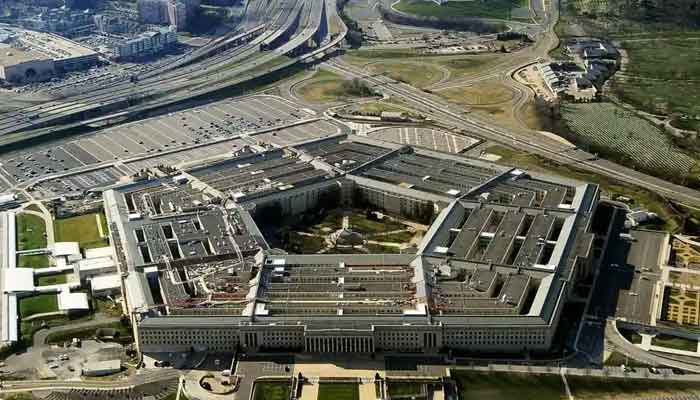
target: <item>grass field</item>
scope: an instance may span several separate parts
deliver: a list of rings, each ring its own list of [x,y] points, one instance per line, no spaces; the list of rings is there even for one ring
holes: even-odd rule
[[[319,386],[318,400],[359,400],[359,385],[352,383],[320,383]]]
[[[678,350],[690,351],[694,352],[697,351],[698,343],[697,341],[684,338],[661,334],[660,334],[652,338],[652,345],[658,346],[665,347]]]
[[[654,113],[680,113],[700,117],[700,82],[697,78],[700,73],[700,31],[696,37],[686,34],[675,37],[640,39],[622,40],[621,44],[628,54],[629,62],[625,71],[615,76],[612,86],[616,95],[626,102],[646,111]],[[696,122],[687,128],[700,129],[700,120]]]
[[[418,396],[425,392],[423,384],[412,382],[390,382],[388,385],[388,391],[391,397],[398,396]]]
[[[576,36],[605,37],[617,41],[628,56],[623,69],[612,78],[612,94],[623,101],[647,112],[672,115],[685,114],[691,117],[676,125],[684,129],[700,130],[700,90],[700,82],[697,78],[700,67],[700,31],[692,24],[687,26],[674,20],[681,9],[676,3],[650,1],[643,4],[634,4],[620,0],[597,1],[585,0],[567,1],[555,30],[561,39]],[[639,18],[644,12],[644,7],[652,7],[651,18]],[[625,7],[629,7],[632,13],[626,12]]]
[[[17,250],[26,250],[46,247],[47,243],[46,236],[46,227],[44,221],[41,217],[35,215],[23,213],[19,213],[16,217],[17,245]]]
[[[17,259],[17,266],[21,268],[45,268],[49,266],[49,259],[48,255],[41,254],[39,255],[19,255]]]
[[[600,185],[604,193],[611,197],[622,195],[633,199],[632,207],[643,207],[659,215],[661,222],[649,229],[667,230],[673,232],[680,228],[680,217],[670,209],[662,198],[652,192],[640,187],[629,185],[617,180],[578,169],[571,166],[560,165],[538,156],[500,146],[493,146],[486,149],[487,153],[495,154],[502,157],[497,163],[514,166],[541,172],[551,173],[585,182],[592,182]]]
[[[92,213],[69,218],[57,219],[54,221],[55,231],[55,240],[58,242],[79,242],[81,248],[86,249],[107,246],[109,245],[108,241],[100,236],[99,230],[96,217],[99,215],[103,229],[106,227],[104,222],[105,216],[100,213]]]
[[[275,382],[261,382],[259,383],[255,383],[255,388],[254,393],[253,400],[288,400],[290,393],[291,389],[291,385],[289,383]]]
[[[508,400],[512,399],[525,400],[563,400],[567,398],[561,377],[555,374],[543,375],[506,373],[454,371],[453,376],[459,384],[461,398],[465,400]],[[567,380],[573,396],[576,400],[636,400],[642,398],[648,398],[700,393],[700,382],[680,382],[657,380],[649,380],[589,377],[567,375]]]
[[[494,0],[486,2],[480,1],[452,1],[439,5],[429,0],[402,0],[393,6],[395,9],[404,13],[424,16],[439,17],[474,17],[498,19],[511,19],[511,9],[527,6],[527,2],[520,0]]]
[[[513,97],[513,92],[502,84],[488,83],[479,83],[469,86],[447,89],[437,93],[449,100],[459,104],[477,106],[498,104],[510,101]]]
[[[54,294],[40,294],[35,296],[22,298],[19,301],[19,306],[20,318],[25,318],[35,314],[45,313],[58,311],[58,305],[57,296]]]
[[[394,65],[398,62],[420,64],[429,68],[431,64],[443,67],[450,71],[450,79],[462,77],[481,72],[485,69],[494,66],[504,59],[505,55],[492,53],[488,54],[468,55],[444,55],[428,56],[417,51],[407,50],[379,50],[362,49],[349,51],[343,56],[343,60],[351,64],[365,68],[370,64],[372,68],[389,68],[380,66],[385,65]],[[411,76],[404,76],[402,79],[408,80],[417,73],[411,72]]]
[[[305,100],[311,102],[322,102],[335,101],[355,97],[346,90],[343,85],[345,78],[339,75],[323,70],[318,70],[313,76],[311,80],[301,86],[298,90],[298,94]]]
[[[634,166],[659,177],[682,177],[689,174],[692,168],[696,167],[696,161],[673,144],[668,135],[655,125],[631,112],[611,103],[581,103],[579,104],[566,104],[561,107],[561,114],[568,127],[573,133],[573,137],[569,139],[584,146],[592,146],[591,150],[600,152],[603,157],[610,157],[629,166]]]
[[[64,273],[65,274],[58,274],[46,275],[35,277],[35,286],[45,286],[61,284],[67,283],[69,275]]]
[[[440,81],[445,75],[442,70],[434,65],[421,63],[407,62],[402,62],[384,62],[370,65],[366,68],[372,73],[385,75],[395,80],[403,82],[419,88],[423,88]]]
[[[452,377],[458,382],[460,398],[464,400],[504,400],[508,399],[529,400],[559,400],[564,398],[564,387],[560,376],[554,375],[512,374],[453,371]]]
[[[401,107],[384,101],[373,101],[360,104],[352,108],[352,110],[364,114],[380,115],[383,112],[400,112],[405,110]]]

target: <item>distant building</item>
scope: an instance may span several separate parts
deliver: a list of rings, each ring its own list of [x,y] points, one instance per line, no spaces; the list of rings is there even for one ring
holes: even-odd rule
[[[75,42],[51,33],[30,31],[17,31],[11,40],[11,44],[0,45],[0,78],[8,82],[20,84],[46,80],[59,73],[88,68],[99,61],[97,53]]]
[[[140,19],[143,23],[158,24],[167,24],[176,26],[179,29],[183,29],[187,26],[191,19],[196,13],[200,4],[200,0],[138,0],[137,7]]]
[[[113,50],[115,58],[122,60],[144,57],[160,53],[172,47],[177,41],[177,37],[174,26],[169,27],[143,33],[135,38],[118,45]]]
[[[7,47],[0,47],[0,78],[10,83],[20,84],[24,83],[47,80],[53,76],[55,70],[54,61],[50,58],[36,52]]]
[[[168,0],[138,0],[137,7],[139,17],[142,22],[152,24],[163,24],[169,22],[168,17],[167,6]]]

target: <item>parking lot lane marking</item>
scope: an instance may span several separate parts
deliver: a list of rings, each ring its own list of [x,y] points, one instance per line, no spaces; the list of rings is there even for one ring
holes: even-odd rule
[[[68,151],[66,150],[61,146],[60,146],[57,148],[61,150],[66,154],[70,156],[70,157],[74,159],[82,166],[88,165],[82,161],[78,158],[76,157]]]
[[[114,139],[110,137],[105,137],[101,138],[106,142],[105,145],[108,145],[113,144],[114,146],[114,151],[118,151],[118,153],[114,153],[114,155],[120,158],[124,157],[125,154],[129,154],[129,150],[123,146]],[[120,152],[119,148],[123,149]]]
[[[138,148],[140,149],[136,150],[134,154],[140,154],[146,152],[147,148],[143,145],[139,144],[132,136],[130,133],[134,133],[131,131],[124,131],[120,137],[125,139],[131,142]]]
[[[90,151],[90,154],[97,158],[101,161],[109,161],[113,160],[113,155],[109,156],[112,154],[97,143],[91,138],[90,139],[86,139],[85,144],[94,146],[96,148],[92,151]]]
[[[162,130],[159,130],[159,134],[160,133],[164,136],[168,137],[171,141],[175,140],[178,145],[185,139],[186,142],[188,138],[185,136],[180,136],[183,138],[179,139],[178,140],[178,136],[170,136],[173,135],[177,135],[177,129],[173,129],[173,128],[169,126],[161,120],[159,120],[155,122],[164,128],[166,129]]]

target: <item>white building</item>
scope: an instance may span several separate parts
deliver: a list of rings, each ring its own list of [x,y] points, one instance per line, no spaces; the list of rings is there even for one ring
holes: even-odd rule
[[[114,57],[118,59],[130,59],[148,56],[160,53],[177,43],[177,35],[175,30],[175,26],[171,26],[154,31],[145,32],[134,38],[118,45],[113,49]]]

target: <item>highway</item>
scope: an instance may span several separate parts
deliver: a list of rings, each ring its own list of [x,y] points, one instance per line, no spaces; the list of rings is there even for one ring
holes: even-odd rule
[[[132,389],[141,385],[146,385],[155,384],[159,382],[176,380],[183,374],[179,370],[169,369],[158,370],[145,372],[143,371],[134,375],[129,376],[128,380],[120,381],[53,381],[43,380],[33,381],[29,380],[25,381],[2,381],[0,388],[0,394],[6,394],[30,391],[48,391],[78,389],[86,390],[105,391],[119,389]]]
[[[597,157],[585,151],[568,146],[557,140],[530,130],[511,131],[491,125],[486,121],[472,115],[467,116],[462,111],[458,111],[445,101],[406,84],[397,82],[385,76],[368,75],[361,69],[336,60],[331,60],[322,65],[335,72],[349,77],[362,79],[370,83],[377,90],[386,94],[399,97],[427,116],[442,124],[480,136],[485,139],[527,151],[566,165],[570,165],[652,190],[668,198],[687,205],[694,206],[700,205],[700,192],[662,180]]]
[[[214,43],[200,54],[193,54],[179,62],[180,68],[164,66],[164,70],[148,73],[136,81],[120,82],[104,85],[98,89],[57,101],[42,104],[7,113],[0,114],[0,135],[63,123],[72,117],[92,116],[127,109],[145,103],[162,101],[166,104],[200,95],[222,87],[219,83],[235,84],[250,80],[300,61],[299,57],[291,59],[289,64],[269,65],[274,59],[289,54],[302,55],[315,46],[319,46],[328,34],[328,24],[323,1],[299,0],[276,0],[266,7],[262,7],[263,0],[249,3],[259,13],[265,13],[268,24],[264,32],[260,25],[244,26],[245,30],[224,40]],[[218,50],[253,37],[253,41],[215,54]],[[266,64],[271,66],[263,69],[257,68]],[[270,48],[273,44],[281,47]],[[249,20],[257,22],[257,17]]]

